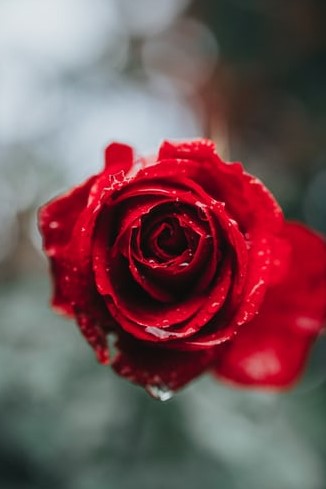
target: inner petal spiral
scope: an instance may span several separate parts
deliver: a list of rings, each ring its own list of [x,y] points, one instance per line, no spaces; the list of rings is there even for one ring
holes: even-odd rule
[[[134,204],[126,206],[122,198],[107,213],[103,213],[97,224],[93,260],[93,265],[99,290],[104,297],[110,313],[121,321],[125,330],[140,339],[169,341],[194,334],[201,327],[197,316],[207,322],[211,313],[203,306],[208,302],[214,304],[214,310],[211,314],[216,315],[228,296],[232,270],[232,256],[225,252],[225,243],[228,238],[228,226],[224,225],[223,216],[221,222],[217,210],[197,196],[185,191],[176,201],[161,195],[154,195],[152,189],[149,196],[140,195],[134,196]],[[224,205],[216,203],[220,212],[224,213]],[[151,330],[147,328],[159,328],[160,332]],[[209,300],[206,294],[211,290]]]
[[[153,225],[149,225],[149,229],[146,229],[146,224],[144,224],[145,229],[143,234],[144,234],[142,242],[143,255],[148,258],[153,258],[159,261],[164,261],[172,259],[172,258],[180,255],[187,249],[188,245],[187,239],[184,230],[180,225],[179,221],[174,217],[168,217]]]

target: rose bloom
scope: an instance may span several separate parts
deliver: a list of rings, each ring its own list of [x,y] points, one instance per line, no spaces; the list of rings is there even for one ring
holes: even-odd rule
[[[226,163],[217,155],[212,141],[201,139],[185,142],[163,142],[157,156],[146,158],[136,157],[131,147],[116,142],[106,148],[104,169],[67,193],[47,203],[39,212],[39,225],[44,241],[44,249],[50,261],[54,289],[52,303],[54,308],[75,319],[81,332],[94,350],[100,363],[110,364],[117,374],[145,387],[151,393],[176,390],[207,370],[217,376],[242,385],[281,388],[291,385],[301,372],[311,346],[321,330],[326,317],[326,245],[322,238],[299,223],[286,221],[279,206],[272,195],[257,178],[245,172],[240,163]],[[114,351],[109,352],[108,337],[110,333],[114,339]]]

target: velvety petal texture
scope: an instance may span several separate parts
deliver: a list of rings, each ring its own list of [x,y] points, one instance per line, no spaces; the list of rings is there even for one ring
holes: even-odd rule
[[[44,249],[49,258],[54,287],[52,305],[64,313],[75,317],[81,331],[95,351],[99,361],[112,367],[119,375],[143,386],[151,393],[177,390],[205,371],[211,370],[221,377],[245,385],[282,388],[293,382],[302,370],[311,345],[323,327],[326,315],[326,249],[324,239],[298,224],[286,222],[279,206],[272,195],[258,179],[245,172],[240,163],[224,163],[216,153],[212,141],[200,139],[186,142],[164,142],[158,153],[147,158],[138,157],[127,144],[113,143],[106,148],[104,170],[68,193],[51,201],[40,210],[39,225],[43,237]],[[115,337],[115,352],[109,352],[107,335]]]
[[[326,316],[326,252],[325,245],[319,237],[298,223],[287,223],[284,231],[292,247],[292,251],[288,266],[288,272],[281,283],[269,289],[267,293],[263,304],[255,319],[241,329],[238,335],[219,355],[216,366],[216,373],[232,381],[253,386],[285,387],[294,382],[302,370],[310,347],[316,336],[321,332]]]

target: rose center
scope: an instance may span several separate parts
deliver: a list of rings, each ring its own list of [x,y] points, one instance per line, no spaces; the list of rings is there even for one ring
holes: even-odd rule
[[[188,242],[183,229],[176,218],[166,218],[160,222],[157,223],[146,232],[146,238],[143,243],[145,256],[157,259],[161,261],[168,260],[181,254],[188,248]]]
[[[157,243],[161,250],[166,252],[172,255],[176,256],[182,253],[187,247],[187,241],[183,231],[180,226],[174,226],[166,222],[162,224],[162,228],[160,233],[157,238]]]

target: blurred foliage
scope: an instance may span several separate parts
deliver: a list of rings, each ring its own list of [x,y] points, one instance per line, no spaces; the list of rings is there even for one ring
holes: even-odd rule
[[[205,376],[163,405],[151,399],[140,389],[114,376],[110,370],[99,366],[73,324],[55,315],[49,308],[50,286],[36,223],[36,209],[42,202],[101,168],[102,150],[109,140],[118,139],[132,144],[142,153],[156,147],[163,138],[179,138],[205,135],[212,137],[225,157],[243,161],[247,169],[259,175],[280,200],[288,216],[301,218],[317,229],[326,232],[326,150],[325,143],[326,109],[326,45],[324,0],[193,0],[157,0],[154,8],[151,0],[0,0],[0,55],[5,68],[0,77],[0,367],[0,486],[9,489],[65,488],[74,489],[220,488],[227,489],[325,489],[326,429],[325,337],[317,341],[306,376],[294,390],[281,394],[233,389]]]

